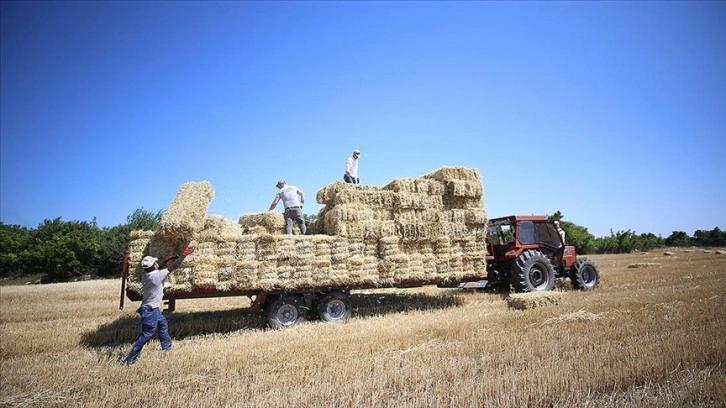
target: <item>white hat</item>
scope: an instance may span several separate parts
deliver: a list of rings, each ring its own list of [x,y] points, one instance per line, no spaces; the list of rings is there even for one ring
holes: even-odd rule
[[[360,156],[360,151],[356,149],[356,150],[353,151],[354,154],[359,154]]]
[[[153,266],[158,260],[159,259],[151,256],[147,256],[142,259],[141,264],[142,268],[148,268],[153,267]]]
[[[555,226],[556,225],[559,225],[560,224],[559,221],[554,221]]]

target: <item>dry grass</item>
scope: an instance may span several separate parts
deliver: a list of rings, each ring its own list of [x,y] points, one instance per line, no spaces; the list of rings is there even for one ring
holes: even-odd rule
[[[261,317],[248,309],[249,299],[237,297],[178,301],[177,312],[168,315],[175,343],[170,355],[163,357],[157,340],[148,344],[138,364],[126,368],[115,363],[128,350],[139,329],[139,320],[133,310],[139,303],[129,303],[126,310],[118,311],[119,282],[115,280],[39,286],[0,287],[0,406],[94,406],[364,407],[526,407],[726,407],[726,308],[726,256],[673,249],[673,256],[658,254],[592,256],[602,271],[601,289],[591,292],[577,292],[564,288],[557,304],[520,311],[507,307],[506,294],[427,288],[400,290],[387,289],[353,293],[357,310],[353,320],[343,324],[306,323],[287,331],[263,330]],[[628,269],[635,262],[660,262],[659,268]]]

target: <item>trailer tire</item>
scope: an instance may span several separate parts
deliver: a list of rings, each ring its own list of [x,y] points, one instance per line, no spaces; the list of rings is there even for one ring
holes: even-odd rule
[[[575,289],[586,290],[592,290],[598,287],[600,280],[600,274],[598,269],[592,261],[581,259],[576,261],[570,269],[569,276],[571,280],[572,284]]]
[[[352,303],[349,296],[342,292],[336,291],[325,294],[325,295],[317,301],[317,313],[321,320],[327,322],[339,322],[344,321],[350,318],[352,311]]]
[[[511,282],[514,287],[516,293],[525,292],[552,291],[555,286],[555,273],[554,268],[549,259],[539,251],[533,250],[525,250],[517,258],[514,263],[511,270]]]
[[[276,296],[273,300],[268,298],[267,304],[264,310],[268,325],[274,329],[280,329],[292,327],[299,323],[304,322],[307,318],[309,310],[305,304],[304,299],[299,295],[288,294]]]

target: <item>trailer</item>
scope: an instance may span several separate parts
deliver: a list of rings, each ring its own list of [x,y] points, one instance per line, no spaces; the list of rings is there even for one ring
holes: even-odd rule
[[[196,249],[175,272],[169,275],[164,297],[168,311],[176,310],[176,300],[228,296],[244,296],[250,298],[253,307],[263,311],[270,328],[286,328],[312,318],[333,322],[348,319],[353,309],[350,294],[352,290],[419,287],[427,285],[450,288],[471,284],[484,288],[491,279],[500,286],[505,282],[521,292],[553,289],[549,263],[570,259],[570,247],[547,252],[546,261],[535,254],[550,243],[542,232],[541,239],[530,233],[525,241],[526,223],[511,225],[514,241],[495,245],[487,238],[504,224],[490,225],[483,203],[483,184],[478,170],[464,167],[444,167],[417,178],[396,179],[383,186],[358,185],[335,182],[319,190],[315,198],[323,207],[308,230],[309,235],[288,235],[283,233],[283,214],[273,212],[241,216],[238,222],[205,214],[213,195],[209,183],[189,183],[183,186],[156,231],[133,231],[129,250],[124,255],[120,307],[124,307],[124,295],[131,301],[142,300],[140,259],[147,254],[161,258],[191,245]],[[516,245],[516,250],[503,250],[505,245]],[[591,264],[587,264],[586,272],[591,274]]]
[[[344,321],[351,317],[354,306],[350,297],[352,290],[364,290],[388,288],[409,288],[433,285],[442,288],[452,288],[461,287],[468,283],[475,283],[479,287],[487,287],[486,272],[482,274],[467,275],[456,281],[444,279],[414,279],[382,285],[362,282],[354,285],[299,286],[294,289],[279,288],[250,290],[231,290],[223,291],[212,288],[196,288],[190,291],[177,291],[168,287],[164,293],[164,304],[169,312],[176,311],[176,300],[240,296],[249,298],[253,309],[261,311],[270,327],[278,329],[291,327],[307,320],[318,319],[325,322],[335,322]],[[119,308],[123,310],[126,296],[130,301],[141,301],[142,293],[136,288],[126,287],[130,268],[130,254],[127,250],[124,256],[121,284],[121,294]]]

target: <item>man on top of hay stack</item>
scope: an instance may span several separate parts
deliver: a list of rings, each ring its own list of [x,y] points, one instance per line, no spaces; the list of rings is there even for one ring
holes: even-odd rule
[[[358,169],[358,159],[360,155],[360,151],[356,149],[353,152],[352,156],[347,158],[346,163],[344,176],[344,180],[346,183],[359,184]]]
[[[286,234],[292,234],[292,225],[294,220],[298,224],[301,234],[305,235],[307,231],[302,209],[305,201],[305,193],[295,186],[286,184],[285,180],[279,180],[276,185],[279,190],[270,206],[269,211],[273,211],[281,199],[285,210],[284,214],[285,218],[285,230]]]
[[[121,364],[130,365],[135,363],[144,346],[152,337],[158,328],[160,341],[163,350],[167,351],[171,349],[172,343],[167,321],[160,309],[163,297],[164,283],[167,276],[181,265],[186,256],[193,252],[193,248],[188,247],[178,257],[170,256],[165,258],[163,264],[173,260],[172,264],[163,269],[159,269],[158,258],[146,256],[140,261],[145,273],[141,276],[143,297],[141,306],[137,310],[142,319],[142,332],[138,337],[128,355],[121,360]]]

